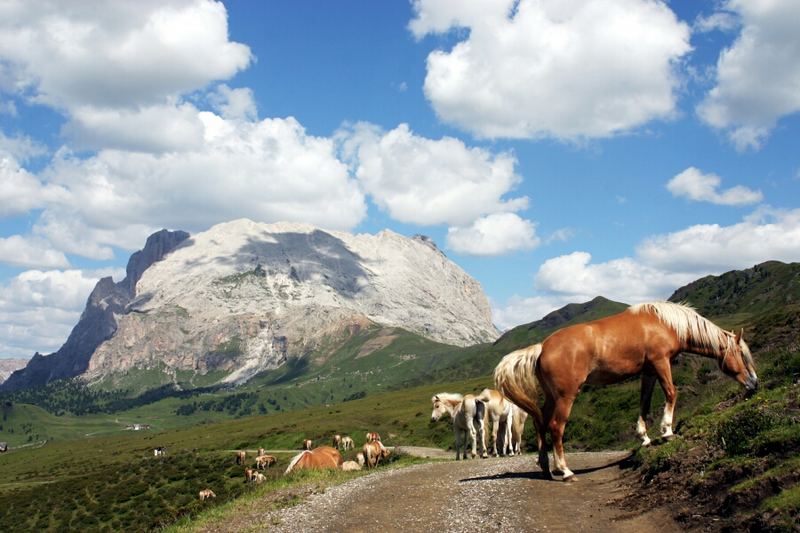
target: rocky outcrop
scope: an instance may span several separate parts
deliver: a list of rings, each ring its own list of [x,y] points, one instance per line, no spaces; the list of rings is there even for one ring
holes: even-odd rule
[[[25,367],[28,362],[28,359],[12,359],[0,358],[0,385],[15,371]]]
[[[24,368],[15,372],[0,386],[0,390],[11,391],[38,385],[42,385],[54,380],[73,377],[83,374],[87,370],[91,358],[99,345],[113,336],[118,326],[117,317],[124,315],[127,311],[127,306],[135,294],[135,287],[143,272],[153,264],[158,261],[189,237],[187,232],[162,230],[148,237],[145,247],[131,256],[126,269],[127,277],[116,284],[110,276],[99,280],[89,297],[84,311],[65,343],[57,352],[46,356],[36,353]]]
[[[187,382],[186,375],[214,376],[213,381],[239,383],[264,370],[277,368],[290,359],[317,363],[361,330],[378,326],[399,327],[439,342],[462,346],[494,340],[498,334],[491,321],[490,307],[480,285],[453,263],[425,236],[405,237],[387,230],[374,235],[328,231],[302,224],[261,224],[246,219],[220,224],[189,238],[182,232],[160,232],[150,237],[144,249],[130,257],[126,280],[116,284],[109,279],[100,281],[81,319],[64,348],[52,356],[34,358],[29,366],[36,383],[78,374],[91,381],[109,378],[121,384],[133,369],[156,373],[155,381]]]

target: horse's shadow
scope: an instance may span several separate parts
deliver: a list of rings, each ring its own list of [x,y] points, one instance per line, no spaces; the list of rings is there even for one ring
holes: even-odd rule
[[[484,481],[510,479],[520,479],[541,480],[550,481],[543,471],[532,471],[530,472],[506,472],[492,475],[467,478],[459,480],[460,483],[475,481]],[[612,467],[627,468],[631,467],[631,462],[634,452],[615,461],[600,466],[577,469],[573,470],[576,475],[581,474],[587,474]]]

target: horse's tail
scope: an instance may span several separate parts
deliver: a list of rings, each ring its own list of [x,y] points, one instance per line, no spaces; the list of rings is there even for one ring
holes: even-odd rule
[[[293,458],[287,468],[284,475],[288,475],[293,469],[296,465],[305,455],[311,453],[307,450],[302,452]]]
[[[495,384],[498,390],[515,404],[530,414],[537,423],[539,427],[543,427],[543,416],[538,403],[539,387],[535,372],[538,359],[542,352],[542,344],[535,344],[507,354],[497,366],[494,372]]]

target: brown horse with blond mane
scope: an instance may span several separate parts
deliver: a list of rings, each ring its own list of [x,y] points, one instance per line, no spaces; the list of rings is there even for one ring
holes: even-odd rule
[[[599,385],[611,384],[641,373],[640,413],[636,430],[644,446],[650,443],[645,423],[655,382],[659,382],[666,399],[661,426],[663,437],[670,438],[677,393],[672,381],[671,362],[679,353],[686,352],[716,359],[721,371],[752,391],[758,387],[758,380],[749,348],[739,333],[725,331],[697,313],[689,306],[667,302],[655,302],[635,305],[621,313],[583,324],[566,327],[555,332],[542,342],[506,355],[496,368],[494,373],[497,389],[531,415],[536,429],[539,449],[538,464],[549,478],[550,474],[545,432],[549,430],[552,439],[556,469],[553,473],[563,475],[563,481],[574,480],[574,473],[567,467],[563,449],[564,429],[576,396],[584,383]],[[544,407],[540,408],[538,402],[539,393],[544,395]]]

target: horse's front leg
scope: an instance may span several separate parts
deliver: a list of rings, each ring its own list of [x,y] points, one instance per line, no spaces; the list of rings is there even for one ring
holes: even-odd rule
[[[651,441],[647,434],[646,420],[650,411],[652,395],[656,379],[656,375],[649,372],[642,373],[640,396],[640,414],[637,423],[637,428],[636,433],[642,440],[642,446],[649,446]]]
[[[556,472],[561,474],[563,481],[575,481],[574,473],[568,468],[566,463],[563,445],[563,437],[566,424],[574,401],[574,397],[561,397],[556,400],[552,418],[549,425],[554,449],[554,457],[556,465]]]
[[[668,439],[674,436],[672,428],[674,412],[677,399],[677,391],[672,381],[671,370],[671,365],[668,358],[664,358],[654,365],[655,366],[658,379],[666,400],[661,424],[662,438]]]

